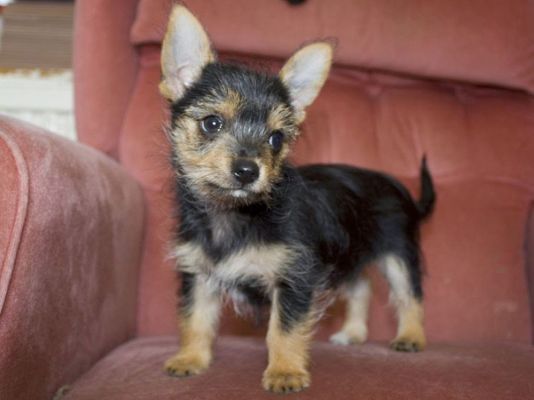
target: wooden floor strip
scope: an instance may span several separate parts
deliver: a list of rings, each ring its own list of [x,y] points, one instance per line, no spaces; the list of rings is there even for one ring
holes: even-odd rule
[[[0,68],[70,68],[72,64],[72,41],[74,4],[66,2],[52,2],[46,1],[30,2],[17,2],[7,7],[4,13],[4,32],[0,54]]]

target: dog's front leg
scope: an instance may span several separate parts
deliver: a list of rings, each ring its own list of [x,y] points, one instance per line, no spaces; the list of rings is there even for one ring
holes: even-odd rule
[[[180,349],[177,354],[166,361],[165,370],[172,376],[184,376],[195,375],[207,369],[212,359],[212,346],[216,333],[219,318],[220,306],[220,298],[219,293],[208,285],[205,276],[198,274],[183,273],[180,311],[181,316],[180,323]]]
[[[290,285],[279,285],[274,292],[267,339],[269,363],[263,375],[263,387],[267,390],[282,393],[300,391],[310,385],[310,375],[308,371],[309,347],[314,320],[312,306],[312,291],[308,288],[300,288]]]

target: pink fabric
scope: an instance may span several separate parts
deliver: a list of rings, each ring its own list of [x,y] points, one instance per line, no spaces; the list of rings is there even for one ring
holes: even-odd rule
[[[286,57],[304,42],[327,37],[337,38],[336,63],[435,78],[443,78],[518,88],[534,92],[534,3],[527,0],[504,1],[498,0],[473,0],[461,1],[439,0],[406,0],[400,1],[378,0],[341,0],[331,1],[309,0],[299,7],[290,7],[286,1],[238,0],[190,0],[185,3],[200,19],[214,41],[216,48],[220,50],[267,56]],[[169,7],[173,0],[141,0],[131,34],[133,44],[160,43],[166,26]]]
[[[338,67],[316,103],[311,108],[294,155],[296,162],[342,162],[381,169],[401,177],[418,194],[418,169],[423,153],[427,154],[438,190],[438,204],[435,215],[423,229],[423,245],[426,258],[426,326],[430,341],[443,340],[505,340],[530,342],[532,333],[529,288],[525,279],[524,228],[530,204],[534,196],[534,164],[530,161],[534,156],[534,106],[529,95],[451,84],[422,82],[384,74],[368,73]],[[157,89],[159,75],[158,52],[156,47],[143,49],[137,88],[126,116],[121,155],[122,162],[146,187],[151,228],[147,234],[151,249],[145,254],[141,283],[141,301],[139,311],[139,334],[144,335],[175,333],[176,281],[169,262],[164,260],[170,241],[172,192],[168,183],[171,175],[165,163],[167,151],[163,132],[158,129],[162,115]],[[376,293],[373,300],[370,321],[371,339],[390,340],[395,334],[394,317],[387,300],[387,291],[381,279],[375,279]],[[264,330],[255,328],[249,323],[226,316],[221,332],[237,334],[263,334]],[[343,317],[342,307],[336,306],[321,324],[318,337],[323,339],[340,327]]]
[[[75,11],[74,54],[73,58],[75,83],[75,103],[77,135],[80,141],[116,157],[119,138],[125,111],[128,105],[137,71],[137,55],[129,40],[129,31],[136,15],[137,0],[108,1],[104,0],[92,0],[90,1],[77,1]]]
[[[401,354],[388,349],[386,344],[369,344],[347,348],[336,347],[325,343],[314,343],[312,353],[312,387],[298,394],[291,394],[288,398],[323,400],[386,399],[391,400],[478,399],[482,400],[529,399],[533,397],[532,378],[534,374],[534,351],[531,346],[498,343],[489,345],[475,344],[431,345],[427,351],[417,354]],[[176,351],[177,345],[175,338],[161,337],[134,340],[118,348],[98,363],[74,385],[63,400],[94,400],[195,399],[209,400],[272,399],[278,397],[264,391],[260,386],[262,372],[266,365],[266,349],[262,340],[227,337],[219,340],[216,347],[214,364],[202,375],[190,378],[169,378],[162,370],[162,362]]]
[[[4,160],[5,164],[12,167],[3,169],[4,173],[2,185],[4,189],[4,194],[0,198],[0,208],[3,212],[2,221],[4,228],[0,237],[0,317],[3,310],[9,287],[15,266],[16,257],[20,243],[27,212],[28,203],[29,177],[26,163],[16,142],[9,136],[3,132],[0,132],[0,160]]]
[[[92,149],[60,138],[35,127],[2,117],[0,121],[0,253],[0,300],[3,306],[0,310],[0,399],[50,399],[59,386],[74,379],[110,350],[134,335],[137,298],[138,269],[143,232],[143,198],[138,186],[119,165]]]

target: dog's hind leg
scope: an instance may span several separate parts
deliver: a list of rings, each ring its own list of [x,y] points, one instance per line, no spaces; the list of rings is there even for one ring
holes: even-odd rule
[[[395,305],[398,321],[398,326],[396,338],[391,342],[391,346],[394,350],[412,352],[423,350],[426,344],[425,335],[423,325],[423,315],[421,281],[421,274],[419,264],[419,257],[417,253],[413,252],[409,257],[402,257],[398,255],[392,254],[385,256],[379,264],[381,270],[388,282],[390,287],[390,301]]]
[[[372,292],[371,284],[368,276],[364,273],[354,282],[347,285],[342,295],[346,300],[346,318],[343,326],[340,331],[334,334],[330,337],[330,341],[335,344],[343,345],[358,344],[365,342],[367,338],[367,321],[369,305]]]

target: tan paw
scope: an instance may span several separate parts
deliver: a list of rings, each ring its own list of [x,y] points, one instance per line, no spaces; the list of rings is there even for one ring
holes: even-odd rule
[[[413,336],[401,336],[396,338],[390,343],[390,347],[394,350],[401,352],[418,352],[423,350],[426,346],[426,341],[423,335],[415,335]]]
[[[171,376],[183,377],[196,375],[202,372],[208,368],[210,362],[203,361],[197,357],[193,357],[185,355],[178,354],[168,359],[165,363],[164,366],[165,371]]]
[[[297,392],[309,387],[311,382],[310,375],[307,371],[295,372],[288,372],[277,370],[269,370],[269,369],[264,372],[262,383],[265,390],[271,391],[277,393],[284,393]]]

